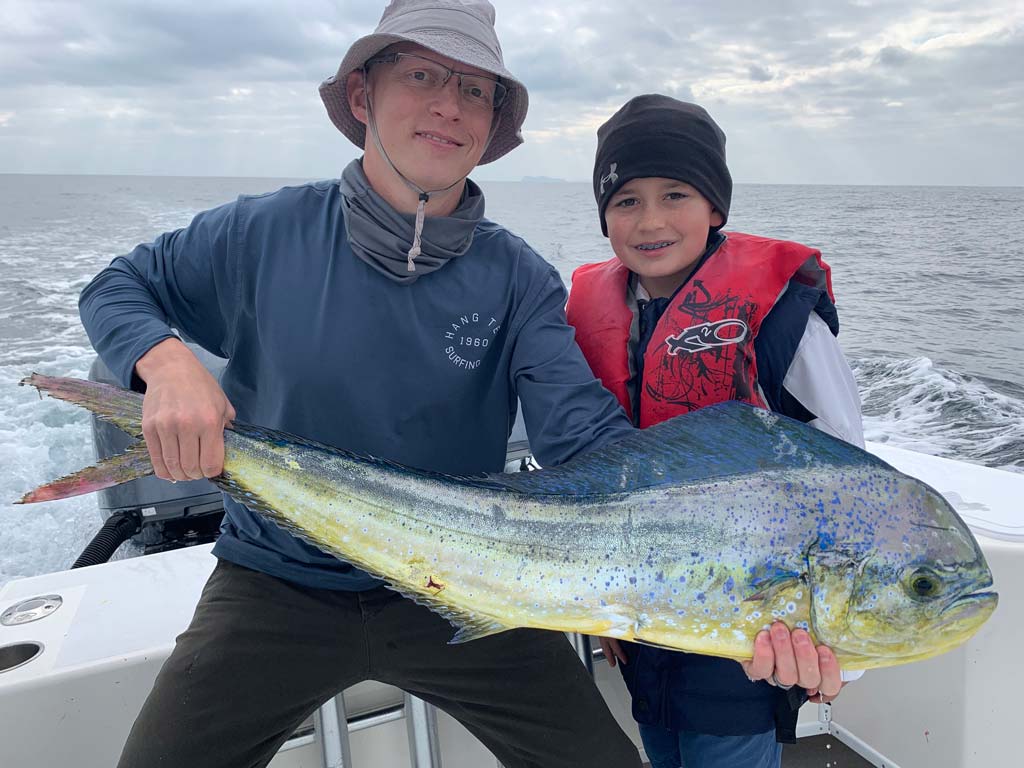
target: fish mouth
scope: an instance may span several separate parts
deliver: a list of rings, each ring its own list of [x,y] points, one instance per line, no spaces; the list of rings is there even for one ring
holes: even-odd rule
[[[958,597],[943,609],[940,615],[944,619],[954,621],[961,621],[977,617],[984,620],[993,612],[998,603],[998,593],[990,591],[981,591]]]

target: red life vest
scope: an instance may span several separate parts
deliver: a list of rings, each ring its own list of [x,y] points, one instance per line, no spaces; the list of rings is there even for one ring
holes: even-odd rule
[[[633,314],[626,302],[629,271],[617,258],[576,269],[567,308],[568,321],[576,328],[577,341],[597,378],[616,396],[635,423],[644,428],[667,419],[718,402],[737,400],[767,408],[758,390],[754,342],[763,321],[791,279],[825,290],[832,297],[830,269],[817,250],[800,244],[739,233],[728,233],[724,242],[679,289],[659,321],[645,353],[639,419],[634,416],[627,386],[630,377],[629,344]]]

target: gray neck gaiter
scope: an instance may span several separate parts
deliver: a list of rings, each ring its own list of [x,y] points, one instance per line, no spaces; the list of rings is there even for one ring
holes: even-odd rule
[[[339,184],[348,239],[355,254],[374,269],[393,281],[402,284],[411,284],[418,278],[440,268],[450,260],[465,253],[471,246],[474,231],[484,214],[484,196],[479,187],[468,179],[462,201],[453,213],[444,217],[429,217],[424,220],[420,254],[415,257],[415,272],[408,272],[408,253],[413,244],[415,216],[397,212],[371,187],[362,168],[361,161],[357,159],[351,162],[343,171]]]

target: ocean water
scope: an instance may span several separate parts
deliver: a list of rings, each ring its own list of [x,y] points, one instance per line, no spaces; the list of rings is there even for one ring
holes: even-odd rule
[[[1024,473],[1024,282],[1024,188],[786,186],[741,184],[736,187],[728,229],[797,240],[820,248],[831,266],[841,319],[841,342],[854,368],[862,398],[867,439]],[[166,230],[184,226],[196,212],[246,193],[265,192],[299,180],[0,175],[0,468],[0,585],[11,579],[67,568],[101,524],[94,498],[89,496],[27,507],[10,503],[31,488],[92,461],[89,422],[83,411],[38,396],[16,383],[30,372],[85,377],[94,356],[77,315],[77,295],[94,274],[116,256]],[[612,256],[599,228],[593,197],[587,183],[484,183],[488,215],[523,236],[558,268],[567,283],[575,266]]]

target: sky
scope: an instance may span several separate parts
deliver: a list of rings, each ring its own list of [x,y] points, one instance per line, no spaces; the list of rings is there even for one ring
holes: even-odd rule
[[[524,146],[473,173],[480,180],[517,180],[525,176],[589,180],[598,126],[633,95],[659,92],[704,105],[728,135],[728,160],[739,183],[1024,185],[1024,3],[1020,0],[722,0],[716,3],[673,0],[493,0],[507,68],[530,89]],[[333,178],[359,151],[331,126],[316,91],[320,81],[335,72],[350,43],[374,29],[385,4],[371,0],[74,0],[0,0],[0,173],[191,175]]]

